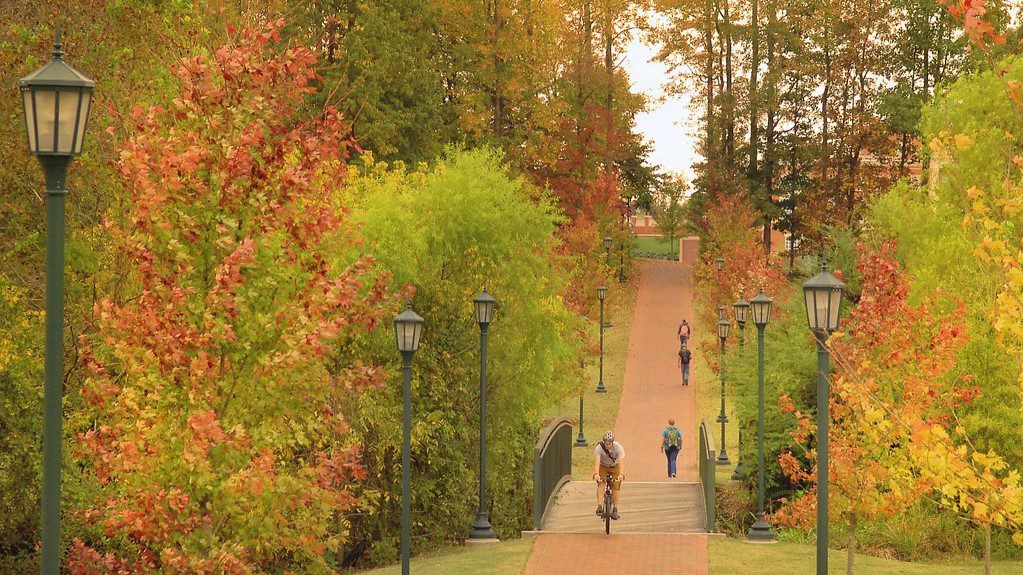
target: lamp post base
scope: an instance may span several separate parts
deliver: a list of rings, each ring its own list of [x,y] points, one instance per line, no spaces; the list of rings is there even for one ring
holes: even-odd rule
[[[484,542],[497,542],[498,538],[492,529],[492,526],[485,515],[478,515],[470,532],[467,542],[479,543]]]
[[[716,459],[716,465],[721,466],[726,466],[731,464],[730,460],[728,457],[726,452],[723,449]]]
[[[750,529],[747,535],[747,539],[751,541],[764,542],[775,542],[777,539],[769,523],[764,518],[763,514],[759,514],[757,519]]]
[[[607,390],[602,381],[600,382],[599,382],[597,387],[595,391],[597,392],[595,393],[607,393]]]
[[[585,437],[581,436],[578,436],[574,443],[574,447],[588,447],[588,443]]]

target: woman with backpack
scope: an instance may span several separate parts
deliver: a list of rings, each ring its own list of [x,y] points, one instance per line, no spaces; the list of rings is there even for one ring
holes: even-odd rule
[[[675,422],[673,418],[669,418],[667,427],[662,431],[662,450],[667,457],[668,477],[676,477],[677,470],[676,467],[676,460],[681,447],[681,431],[675,426]]]

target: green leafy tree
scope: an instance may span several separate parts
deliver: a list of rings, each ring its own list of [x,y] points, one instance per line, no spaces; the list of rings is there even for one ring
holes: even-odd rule
[[[413,390],[412,475],[415,545],[420,548],[463,537],[476,512],[479,408],[479,328],[472,316],[472,298],[485,288],[499,301],[488,344],[488,490],[491,519],[500,537],[513,537],[530,524],[532,495],[531,468],[537,425],[577,382],[575,371],[579,351],[578,320],[561,295],[569,283],[555,230],[561,219],[548,196],[535,197],[536,190],[502,164],[502,155],[493,149],[451,150],[434,167],[409,170],[400,165],[372,164],[353,181],[351,191],[358,200],[352,215],[360,222],[365,248],[397,283],[416,286],[415,309],[427,320],[422,345],[415,358]],[[358,488],[361,513],[352,515],[352,537],[344,552],[344,565],[395,561],[399,530],[401,382],[392,378],[386,386],[347,400],[343,411],[364,448],[361,461],[368,475]],[[384,333],[364,350],[368,361],[395,362],[393,335]],[[356,259],[359,250],[349,250],[345,258]]]
[[[658,192],[653,199],[652,215],[662,234],[668,238],[672,250],[674,250],[674,242],[683,226],[686,213],[685,200],[689,185],[688,181],[682,174],[674,174],[664,177],[658,187]]]

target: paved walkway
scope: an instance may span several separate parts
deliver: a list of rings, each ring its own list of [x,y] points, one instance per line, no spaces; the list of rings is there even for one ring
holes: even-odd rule
[[[700,534],[703,510],[698,481],[695,396],[692,386],[683,389],[677,362],[677,326],[683,317],[693,319],[691,272],[676,261],[642,261],[642,273],[632,325],[622,393],[615,430],[626,449],[625,472],[627,478],[622,490],[622,518],[613,524],[611,536],[595,532],[603,527],[594,514],[596,494],[592,483],[583,481],[567,483],[550,510],[543,534],[538,536],[524,575],[570,574],[603,575],[707,575],[707,536]],[[660,434],[670,416],[683,433],[683,450],[679,457],[677,478],[667,478],[665,458],[660,450]]]

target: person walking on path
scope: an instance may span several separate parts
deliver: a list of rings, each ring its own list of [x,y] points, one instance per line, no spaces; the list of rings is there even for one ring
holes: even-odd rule
[[[675,425],[675,420],[672,418],[668,418],[668,427],[664,428],[662,435],[662,444],[661,448],[667,458],[667,469],[668,477],[675,478],[677,472],[676,461],[681,448],[681,432]]]
[[[691,333],[691,329],[686,319],[683,319],[681,324],[679,325],[677,333],[680,342],[680,346],[685,346],[690,338]]]
[[[690,365],[692,356],[691,351],[687,349],[687,346],[683,343],[681,348],[678,353],[679,359],[679,364],[682,374],[682,386],[688,386],[690,377]]]

